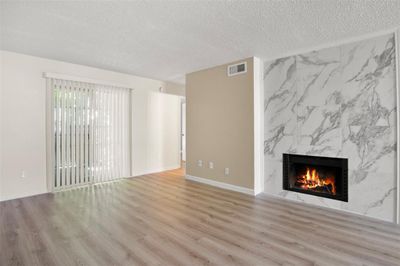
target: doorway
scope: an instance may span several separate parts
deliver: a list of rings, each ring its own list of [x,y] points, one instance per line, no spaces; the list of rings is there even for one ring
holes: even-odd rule
[[[181,108],[181,164],[182,168],[185,168],[186,158],[186,103],[185,99],[182,99]]]

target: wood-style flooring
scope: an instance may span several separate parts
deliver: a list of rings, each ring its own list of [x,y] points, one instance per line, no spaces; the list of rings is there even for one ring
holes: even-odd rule
[[[255,197],[216,188],[184,179],[182,169],[134,178],[62,192],[8,201],[0,203],[0,265],[189,265],[400,265],[400,227],[362,217],[299,204],[263,195]]]

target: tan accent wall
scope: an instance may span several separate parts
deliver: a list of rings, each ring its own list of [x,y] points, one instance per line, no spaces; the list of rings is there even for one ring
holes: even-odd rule
[[[194,176],[204,178],[252,189],[254,188],[254,121],[253,90],[254,86],[253,63],[253,57],[235,62],[192,73],[186,75],[186,91],[187,151],[186,174]],[[247,61],[247,73],[229,77],[227,75],[227,65],[243,61]],[[225,166],[230,168],[229,176],[224,175]],[[208,164],[211,160],[214,164],[214,169],[209,169]],[[198,159],[203,161],[202,168],[197,165]]]

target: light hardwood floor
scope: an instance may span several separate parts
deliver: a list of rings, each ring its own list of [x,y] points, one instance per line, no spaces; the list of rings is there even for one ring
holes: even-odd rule
[[[4,202],[0,203],[0,265],[202,265],[206,264],[217,265],[400,265],[400,227],[352,215],[298,204],[263,195],[254,197],[220,189],[185,180],[181,169],[162,173],[143,176],[106,184]]]

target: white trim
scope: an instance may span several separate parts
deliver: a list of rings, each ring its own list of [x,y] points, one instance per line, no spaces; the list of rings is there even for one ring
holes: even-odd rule
[[[54,99],[53,101],[54,94],[52,84],[52,80],[46,78],[46,100],[45,98],[46,104],[46,174],[47,192],[53,192],[54,186],[54,155],[54,121],[53,113],[54,107]]]
[[[128,120],[129,126],[128,124],[129,130],[128,136],[129,140],[129,175],[132,176],[133,172],[133,129],[133,109],[132,105],[133,99],[133,94],[131,89],[129,92],[129,109]]]
[[[394,34],[399,29],[397,28],[390,28],[392,29],[383,30],[361,35],[354,37],[345,38],[338,41],[327,42],[327,43],[321,45],[309,46],[305,48],[302,48],[279,54],[272,57],[263,58],[263,61],[272,61],[278,59],[287,57],[306,53],[310,52],[324,49],[338,46],[351,43],[368,39],[385,35],[390,34]]]
[[[180,136],[179,134],[180,142],[180,158],[181,162],[186,162],[186,99],[185,97],[181,97],[180,112]],[[183,117],[184,119],[185,117],[185,123],[183,123],[184,121]],[[185,147],[183,147],[183,144],[185,144]],[[183,108],[184,106],[185,108],[185,109]],[[185,124],[185,128],[184,126]]]
[[[397,157],[397,184],[396,191],[397,189],[396,204],[397,205],[396,212],[396,223],[400,225],[400,153],[399,155],[400,147],[400,93],[400,42],[400,36],[399,38],[400,33],[400,29],[398,29],[398,30],[394,32],[395,37],[396,65],[396,89],[397,95],[396,99],[397,121],[397,147],[396,151]]]
[[[259,58],[253,57],[253,72],[254,88],[253,95],[254,115],[253,113],[254,121],[254,185],[254,189],[255,195],[264,191],[264,154],[263,149],[264,127],[264,90],[262,85],[263,81],[263,63]]]
[[[87,78],[83,77],[70,75],[57,73],[47,72],[43,72],[43,78],[50,78],[66,80],[95,84],[104,85],[106,85],[121,88],[125,88],[133,90],[133,89],[126,85],[122,84],[115,83],[113,82],[100,80]]]
[[[139,176],[153,174],[168,171],[175,170],[181,168],[181,166],[179,163],[178,165],[168,166],[169,167],[158,168],[142,172],[136,173],[132,173],[132,176],[130,177],[137,177]]]
[[[189,180],[205,184],[224,189],[242,193],[255,196],[255,193],[253,189],[243,187],[225,183],[216,181],[210,179],[198,177],[186,174],[185,177],[188,181]]]
[[[38,196],[52,193],[50,192],[40,192],[36,194],[32,194],[20,196],[9,198],[0,199],[0,202],[4,202],[18,199],[29,198]]]

